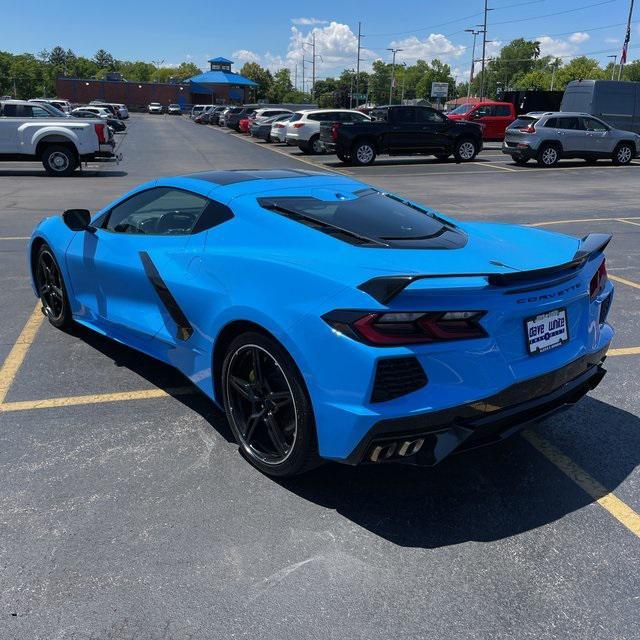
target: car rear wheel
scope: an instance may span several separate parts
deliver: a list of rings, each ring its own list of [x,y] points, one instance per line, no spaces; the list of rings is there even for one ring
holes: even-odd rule
[[[369,165],[373,163],[376,157],[376,150],[370,142],[361,142],[356,144],[351,155],[351,158],[354,163],[361,166]]]
[[[42,163],[48,175],[62,177],[72,175],[78,165],[76,156],[70,148],[60,145],[51,145],[46,147],[42,155]]]
[[[326,148],[323,143],[320,139],[318,133],[310,138],[308,145],[309,152],[314,155],[320,155],[326,153]]]
[[[466,162],[474,160],[474,159],[478,152],[477,147],[473,140],[467,138],[463,138],[456,143],[454,150],[454,156],[457,162]]]
[[[634,150],[630,143],[619,143],[614,151],[612,159],[615,165],[628,165],[633,158]]]
[[[545,167],[551,167],[557,164],[560,158],[560,154],[558,150],[555,146],[546,144],[542,146],[539,151],[537,157],[537,161],[540,166]]]
[[[272,337],[256,332],[247,332],[234,339],[228,347],[222,369],[222,380],[224,407],[232,430],[243,454],[253,465],[268,475],[281,477],[299,474],[319,464],[313,412],[303,379],[290,355]]]
[[[72,324],[72,318],[66,288],[58,263],[51,249],[47,244],[42,244],[36,256],[34,278],[39,296],[42,303],[43,311],[52,325],[58,328],[66,328]]]

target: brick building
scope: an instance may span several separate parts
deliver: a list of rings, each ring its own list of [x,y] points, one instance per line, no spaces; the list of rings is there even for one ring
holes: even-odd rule
[[[252,101],[252,89],[258,85],[248,78],[231,71],[232,61],[219,57],[209,60],[210,66],[209,70],[180,83],[129,82],[122,79],[102,80],[60,77],[56,81],[56,97],[66,99],[73,103],[87,103],[93,100],[103,100],[107,102],[124,103],[132,110],[144,110],[150,102],[159,102],[165,106],[171,103],[178,103],[185,109],[194,104],[242,104]]]

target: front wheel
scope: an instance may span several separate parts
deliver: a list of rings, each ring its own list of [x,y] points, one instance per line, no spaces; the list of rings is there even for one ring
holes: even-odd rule
[[[51,145],[46,147],[42,155],[42,163],[47,174],[52,176],[63,177],[73,174],[78,165],[78,162],[75,153],[67,147],[60,145]]]
[[[372,164],[376,157],[376,151],[373,145],[369,142],[361,142],[356,144],[351,155],[352,162],[361,166],[366,166]]]
[[[36,257],[34,279],[40,299],[42,303],[43,311],[52,325],[58,328],[67,328],[73,323],[65,284],[57,261],[51,249],[47,244],[43,244],[40,248]]]
[[[620,143],[616,148],[613,155],[612,160],[614,164],[619,166],[624,165],[629,165],[634,155],[634,150],[629,143]]]
[[[474,160],[474,159],[478,152],[478,148],[473,140],[467,138],[463,138],[456,143],[454,150],[454,156],[457,162],[468,162]]]
[[[282,477],[296,475],[316,466],[320,461],[318,456],[313,412],[303,379],[291,356],[272,337],[256,332],[247,332],[234,339],[227,350],[222,369],[222,380],[224,407],[232,430],[243,454],[254,466],[270,476]]]

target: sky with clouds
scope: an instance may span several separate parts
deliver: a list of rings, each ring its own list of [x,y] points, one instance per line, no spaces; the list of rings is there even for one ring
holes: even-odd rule
[[[312,41],[316,44],[316,73],[318,78],[329,76],[356,65],[358,21],[362,26],[361,68],[367,70],[375,59],[391,60],[390,48],[401,49],[396,59],[399,63],[437,57],[450,65],[460,81],[466,77],[470,68],[472,35],[464,29],[480,28],[484,0],[460,0],[454,3],[430,0],[405,0],[398,11],[392,3],[327,0],[320,2],[278,1],[259,3],[252,0],[240,6],[235,3],[219,3],[214,7],[198,1],[140,0],[130,4],[114,23],[114,14],[99,3],[81,7],[67,0],[55,3],[33,0],[29,3],[4,0],[1,50],[36,52],[59,44],[89,57],[99,48],[108,49],[116,58],[161,61],[166,65],[174,65],[188,59],[204,69],[208,58],[220,55],[234,59],[237,71],[245,61],[257,62],[273,70],[287,67],[301,75],[304,60],[307,78],[311,75]],[[487,56],[496,55],[504,44],[517,37],[540,40],[542,54],[561,57],[566,61],[575,55],[588,54],[606,63],[608,54],[619,53],[624,34],[630,0],[489,0]],[[629,60],[635,59],[640,48],[640,11],[638,7],[634,20]],[[108,28],[96,29],[103,22]]]

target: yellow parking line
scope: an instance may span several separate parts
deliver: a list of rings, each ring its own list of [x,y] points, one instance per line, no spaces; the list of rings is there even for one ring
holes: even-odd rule
[[[620,222],[621,222],[633,225],[640,226],[640,223],[635,222],[621,218],[616,219]]]
[[[624,278],[609,273],[608,275],[609,279],[613,280],[615,281],[637,289],[640,289],[640,284]]]
[[[589,222],[610,221],[618,221],[623,222],[629,220],[640,220],[640,217],[629,217],[625,218],[609,217],[603,217],[599,218],[589,218],[567,219],[548,221],[528,224],[527,226],[534,227],[539,227],[543,226],[564,224]]]
[[[607,353],[608,356],[615,356],[636,355],[640,355],[640,347],[631,347],[629,348],[620,348],[610,349]]]
[[[572,460],[549,442],[530,429],[522,433],[524,439],[529,443],[592,498],[630,531],[640,538],[640,515],[636,512],[632,508],[609,491]]]
[[[486,163],[478,163],[477,166],[487,168],[499,169],[504,171],[513,172],[518,172],[521,170],[494,164],[484,162]],[[475,162],[473,166],[476,166]]]
[[[50,398],[37,400],[9,402],[0,404],[0,412],[9,412],[42,409],[93,404],[138,400],[159,398],[177,395],[187,395],[196,393],[194,387],[178,387],[166,390],[160,389],[155,389],[76,396]]]
[[[4,362],[0,371],[0,404],[3,403],[12,384],[41,325],[44,318],[41,309],[41,302],[38,301],[31,315],[24,326],[16,341]]]

